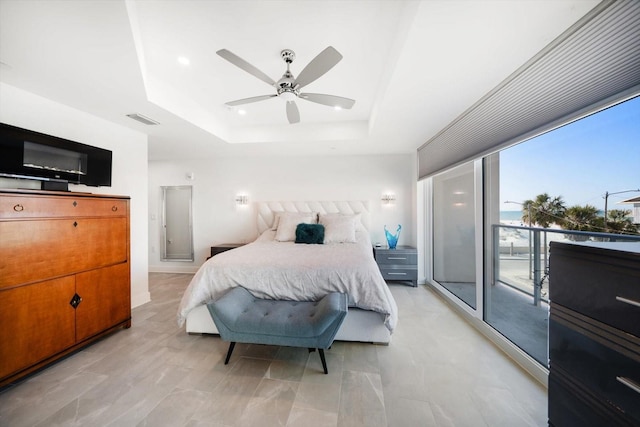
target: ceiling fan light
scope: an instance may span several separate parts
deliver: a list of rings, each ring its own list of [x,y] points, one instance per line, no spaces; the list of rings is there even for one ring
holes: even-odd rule
[[[295,93],[288,91],[284,91],[279,94],[279,97],[288,102],[289,101],[293,101],[297,98],[296,97]]]

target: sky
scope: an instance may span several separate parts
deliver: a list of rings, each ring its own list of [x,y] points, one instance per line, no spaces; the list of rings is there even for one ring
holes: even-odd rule
[[[501,203],[507,200],[521,202],[546,192],[553,197],[561,195],[567,207],[588,204],[604,211],[604,196],[606,192],[612,193],[640,189],[640,96],[500,152],[500,171]],[[630,209],[631,205],[615,204],[620,201],[633,197],[640,197],[640,191],[608,196],[608,209]],[[521,210],[516,204],[509,204],[500,210]]]

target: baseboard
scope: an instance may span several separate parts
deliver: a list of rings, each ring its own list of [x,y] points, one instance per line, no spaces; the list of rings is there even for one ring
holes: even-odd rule
[[[149,265],[149,273],[176,273],[191,274],[195,274],[198,270],[200,266],[196,266],[188,265],[190,266],[178,265],[164,265],[160,266],[156,265]]]
[[[131,307],[132,309],[151,301],[150,294],[151,293],[147,291],[145,292],[140,293],[131,296]]]

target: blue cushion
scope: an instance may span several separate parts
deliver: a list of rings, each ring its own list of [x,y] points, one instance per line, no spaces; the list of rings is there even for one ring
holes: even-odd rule
[[[222,338],[227,341],[325,349],[330,347],[337,332],[343,321],[348,309],[346,294],[336,293],[329,294],[317,302],[279,301],[254,298],[246,288],[238,287],[230,291],[218,300],[207,304],[210,313]]]

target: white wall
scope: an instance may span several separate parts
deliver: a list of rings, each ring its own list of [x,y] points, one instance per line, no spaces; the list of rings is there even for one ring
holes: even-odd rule
[[[252,241],[257,237],[256,215],[253,207],[237,207],[234,200],[237,194],[247,194],[250,202],[283,200],[292,201],[323,201],[366,200],[370,201],[371,217],[371,237],[373,242],[386,242],[383,230],[385,223],[390,231],[394,231],[398,223],[403,225],[399,244],[416,245],[416,167],[415,155],[408,154],[378,156],[276,157],[254,158],[224,158],[175,162],[149,162],[149,249],[150,271],[193,272],[200,266],[209,254],[209,249],[213,244]],[[194,234],[195,262],[160,262],[161,215],[160,186],[193,185]],[[383,205],[380,199],[383,193],[394,193],[397,201],[392,205]],[[187,179],[188,172],[195,174],[192,181]]]
[[[147,136],[143,134],[47,99],[0,82],[0,122],[111,150],[113,154],[113,174],[111,187],[89,187],[78,185],[71,185],[69,190],[105,194],[130,196],[131,232],[131,295],[133,308],[150,300],[148,288],[148,189]]]

